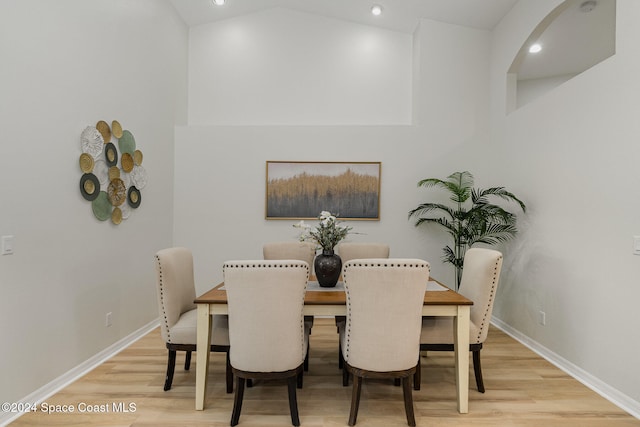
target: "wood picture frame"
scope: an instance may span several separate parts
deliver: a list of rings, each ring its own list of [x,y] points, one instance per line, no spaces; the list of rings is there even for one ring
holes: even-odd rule
[[[266,172],[265,219],[316,219],[321,211],[329,211],[343,220],[380,220],[380,198],[381,162],[352,162],[266,161]]]

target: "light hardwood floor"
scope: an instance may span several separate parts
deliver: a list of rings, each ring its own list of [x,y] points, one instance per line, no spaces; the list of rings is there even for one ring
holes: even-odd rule
[[[417,426],[560,426],[601,427],[640,426],[640,420],[636,419],[584,386],[497,329],[492,328],[482,353],[486,394],[477,393],[471,368],[470,377],[469,414],[460,414],[456,411],[453,360],[452,353],[430,353],[422,357],[422,390],[413,392]],[[51,405],[102,405],[97,408],[109,407],[109,413],[28,413],[12,423],[11,427],[30,426],[229,426],[234,395],[225,393],[224,378],[224,354],[211,353],[210,375],[205,411],[194,410],[195,354],[190,371],[183,371],[184,356],[179,355],[172,389],[164,393],[163,386],[167,354],[157,329],[45,401]],[[316,319],[311,338],[310,371],[304,376],[304,388],[298,391],[299,412],[302,426],[347,426],[351,387],[341,387],[341,373],[337,367],[337,336],[333,319]],[[285,383],[258,383],[246,390],[239,426],[289,426],[290,422]],[[406,426],[401,388],[382,381],[369,381],[364,384],[357,426]],[[116,413],[113,404],[129,408],[129,404],[135,404],[135,411]]]

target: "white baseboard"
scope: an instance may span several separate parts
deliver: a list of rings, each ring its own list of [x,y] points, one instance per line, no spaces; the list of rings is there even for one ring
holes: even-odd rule
[[[154,329],[159,325],[159,320],[156,319],[116,342],[74,368],[47,384],[18,401],[23,402],[40,403],[60,390],[73,382],[117,354]],[[23,415],[22,413],[8,413],[2,412],[0,415],[0,426],[5,426],[16,419]]]
[[[636,418],[640,418],[640,403],[614,388],[543,346],[497,318],[493,317],[491,323],[496,327],[504,332],[554,365],[583,384],[600,395]]]

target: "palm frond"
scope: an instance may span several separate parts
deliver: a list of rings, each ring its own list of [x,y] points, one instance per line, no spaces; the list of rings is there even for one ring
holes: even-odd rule
[[[515,224],[491,224],[481,233],[475,235],[469,236],[468,244],[471,246],[477,243],[482,243],[491,245],[503,242],[513,239],[517,233],[517,229]]]
[[[443,261],[454,265],[456,272],[456,278],[457,288],[460,284],[464,258],[467,248],[478,243],[492,245],[512,239],[517,234],[516,223],[517,219],[516,215],[499,206],[492,203],[492,198],[496,197],[509,202],[516,202],[525,213],[526,205],[512,193],[508,192],[504,187],[494,187],[486,189],[473,189],[474,179],[471,173],[465,171],[452,173],[444,180],[433,178],[421,180],[417,185],[425,187],[438,187],[449,192],[450,198],[456,205],[452,207],[436,203],[425,203],[410,211],[408,217],[416,219],[415,226],[426,224],[436,224],[446,229],[453,241],[453,248],[447,245],[443,250]],[[443,215],[436,218],[437,212]],[[471,207],[467,203],[471,198]]]
[[[452,232],[456,231],[455,224],[449,221],[445,218],[439,217],[441,218],[420,218],[416,221],[415,226],[417,227],[425,223],[430,223],[439,225]]]
[[[488,196],[495,196],[501,198],[506,201],[512,202],[516,202],[521,208],[523,212],[526,212],[526,207],[524,203],[512,193],[508,191],[503,187],[494,187],[486,189],[473,189],[472,196],[472,203],[479,204],[488,203]]]
[[[453,218],[454,214],[453,210],[449,207],[445,205],[437,203],[425,203],[420,205],[416,208],[410,211],[409,210],[408,218],[414,217],[418,217],[434,211],[441,211],[447,215],[451,218]]]

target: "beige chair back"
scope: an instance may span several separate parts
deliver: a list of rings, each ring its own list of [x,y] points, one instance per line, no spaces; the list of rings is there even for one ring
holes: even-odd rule
[[[475,327],[473,332],[475,336],[470,337],[470,344],[484,342],[487,336],[503,260],[502,254],[498,251],[485,248],[470,248],[465,253],[463,273],[459,293],[475,303],[471,308],[470,321]]]
[[[343,268],[343,275],[347,300],[347,322],[342,344],[344,360],[350,365],[357,368],[381,372],[406,370],[414,367],[418,364],[423,300],[430,272],[429,262],[417,259],[360,259],[348,261]]]
[[[350,260],[355,259],[386,258],[389,257],[390,250],[389,245],[381,243],[342,242],[337,247],[337,252],[341,259],[343,264]]]
[[[168,343],[176,343],[172,338],[172,329],[182,314],[195,309],[195,288],[193,270],[193,258],[190,250],[182,247],[162,249],[156,253],[157,293],[162,338]]]
[[[245,260],[225,262],[223,268],[224,282],[227,293],[229,317],[230,361],[232,367],[239,370],[253,372],[281,372],[297,368],[304,362],[306,351],[303,318],[304,297],[309,274],[309,266],[307,262],[298,260]]]
[[[312,267],[316,252],[316,248],[315,244],[310,242],[290,241],[284,241],[282,242],[271,242],[263,245],[263,258],[266,260],[301,260],[305,261]]]

